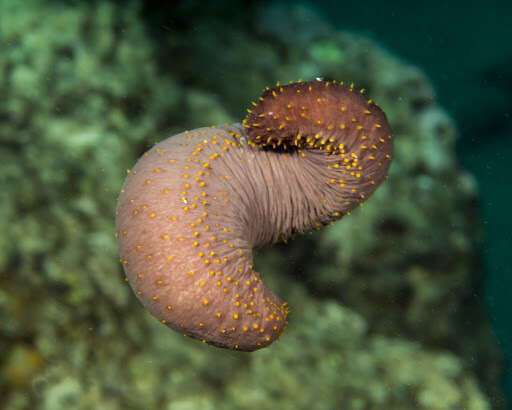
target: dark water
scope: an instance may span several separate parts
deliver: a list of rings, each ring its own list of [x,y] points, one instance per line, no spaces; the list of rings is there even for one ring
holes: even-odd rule
[[[481,196],[481,216],[485,227],[484,240],[481,251],[485,266],[485,278],[482,286],[488,314],[499,342],[505,353],[508,366],[504,383],[508,396],[512,399],[512,279],[512,266],[509,259],[512,246],[512,215],[510,211],[512,196],[512,37],[512,4],[508,1],[487,2],[483,1],[436,1],[412,3],[408,1],[380,2],[341,2],[325,0],[315,4],[319,11],[337,27],[369,35],[393,52],[422,68],[433,82],[440,102],[456,119],[460,135],[457,144],[458,160],[477,178]]]

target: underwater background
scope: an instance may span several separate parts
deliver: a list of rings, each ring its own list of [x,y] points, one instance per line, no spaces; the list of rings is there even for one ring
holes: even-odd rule
[[[0,0],[0,311],[0,409],[15,409],[507,409],[512,400],[512,272],[508,258],[512,243],[511,196],[512,112],[512,10],[508,2],[405,2],[370,2],[176,1],[81,1]],[[249,354],[215,349],[170,331],[142,308],[124,279],[114,236],[116,199],[128,168],[156,142],[187,129],[242,120],[250,104],[266,85],[319,77],[354,82],[385,109],[394,134],[394,157],[388,179],[364,206],[333,226],[257,252],[256,263],[268,286],[287,301],[292,309],[286,334],[269,348]]]

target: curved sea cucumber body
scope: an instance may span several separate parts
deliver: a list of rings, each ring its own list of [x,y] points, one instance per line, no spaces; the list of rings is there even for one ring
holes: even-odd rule
[[[258,272],[254,270],[252,252],[254,247],[279,241],[296,232],[305,232],[339,219],[367,198],[385,177],[391,158],[391,139],[387,122],[381,110],[363,96],[339,85],[320,82],[299,83],[267,90],[249,115],[243,125],[203,128],[179,134],[161,142],[143,155],[129,173],[120,195],[117,213],[117,232],[121,259],[128,279],[137,296],[151,313],[168,326],[186,335],[216,346],[245,351],[252,351],[267,346],[280,336],[287,324],[287,305],[264,286]]]
[[[250,151],[239,140],[242,130],[239,126],[206,128],[180,134],[159,143],[141,158],[129,175],[124,186],[118,209],[118,228],[120,252],[131,285],[141,301],[152,314],[174,329],[217,346],[249,351],[270,344],[281,333],[286,321],[286,308],[280,299],[263,286],[258,274],[253,270],[251,234],[246,227],[253,224],[245,208],[258,199],[248,183],[253,166]]]

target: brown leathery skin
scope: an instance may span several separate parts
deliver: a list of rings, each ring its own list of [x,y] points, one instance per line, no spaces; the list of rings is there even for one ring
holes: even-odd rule
[[[267,88],[242,125],[203,128],[178,134],[159,143],[142,156],[128,175],[120,195],[117,212],[117,233],[121,260],[132,288],[145,307],[166,325],[186,335],[216,346],[243,351],[252,351],[270,345],[286,329],[288,308],[281,299],[264,286],[258,272],[253,269],[252,248],[285,239],[295,232],[305,232],[339,219],[365,200],[384,179],[391,160],[391,138],[388,124],[382,111],[357,90],[333,83],[314,81]]]

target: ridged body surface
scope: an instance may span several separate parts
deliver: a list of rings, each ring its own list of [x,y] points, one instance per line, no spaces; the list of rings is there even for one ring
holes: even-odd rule
[[[367,198],[385,177],[391,158],[391,138],[387,122],[381,110],[362,95],[339,85],[320,82],[294,84],[266,91],[243,125],[204,128],[182,133],[162,141],[141,157],[126,179],[119,200],[117,216],[117,232],[121,259],[129,282],[144,306],[163,323],[184,334],[216,346],[245,351],[251,351],[267,346],[279,337],[286,326],[287,308],[285,303],[264,286],[258,272],[253,268],[252,248],[285,239],[295,232],[305,232],[339,219]]]

